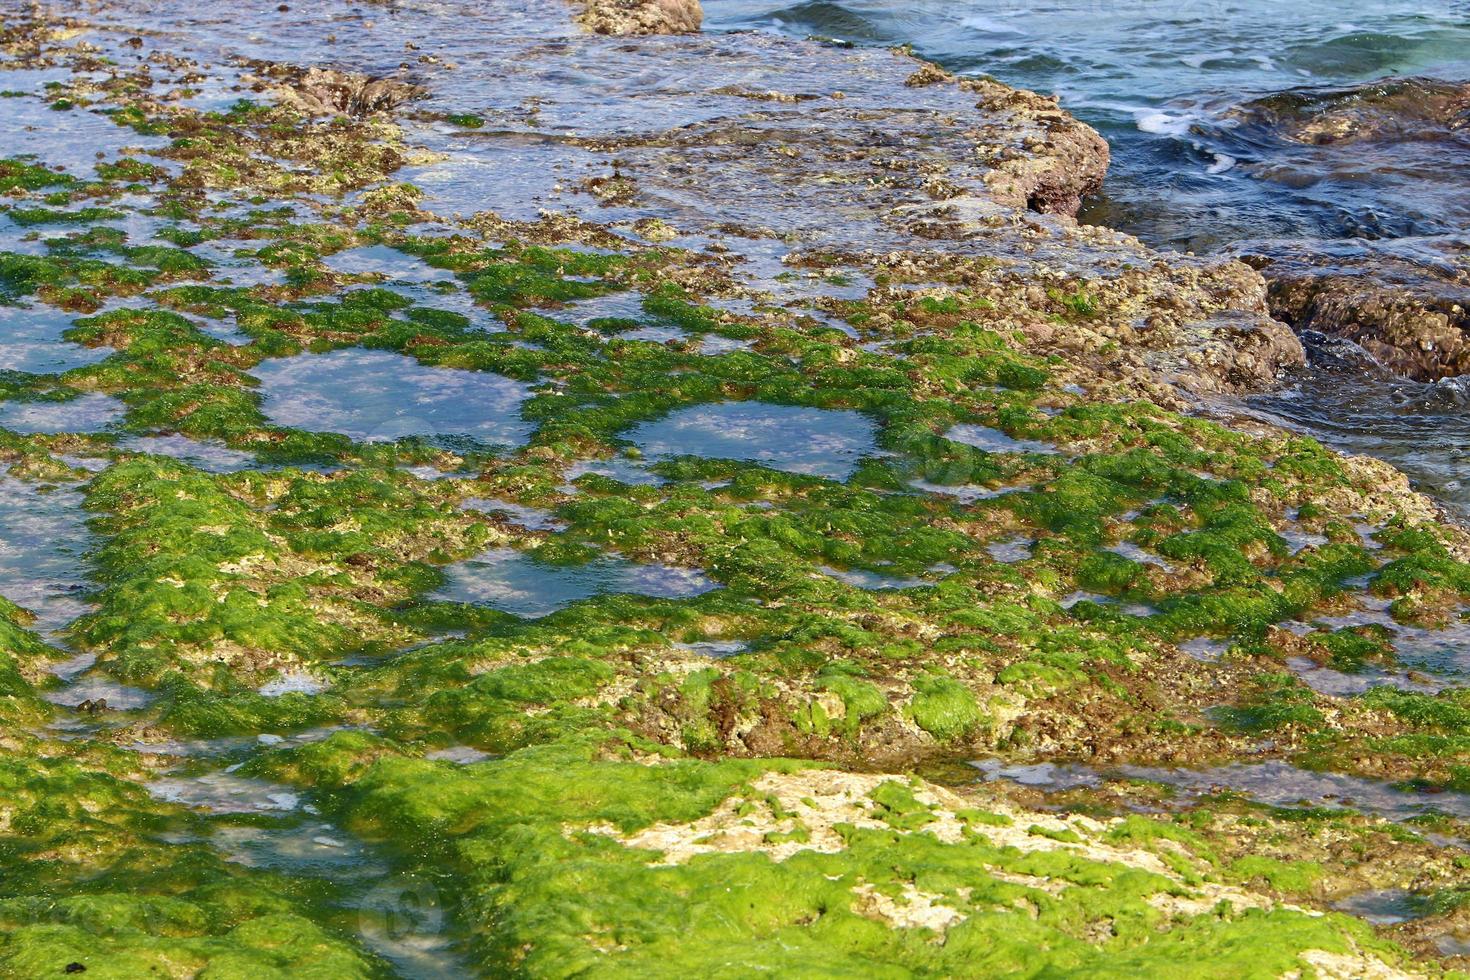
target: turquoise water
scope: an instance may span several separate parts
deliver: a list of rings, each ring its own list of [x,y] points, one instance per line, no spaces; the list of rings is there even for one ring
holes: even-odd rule
[[[1114,163],[1105,198],[1091,205],[1089,216],[1157,243],[1206,250],[1242,239],[1284,236],[1330,237],[1459,234],[1470,224],[1470,202],[1463,166],[1470,138],[1465,129],[1387,146],[1313,147],[1283,138],[1251,103],[1292,92],[1292,113],[1331,103],[1333,89],[1386,77],[1425,76],[1457,82],[1470,78],[1470,4],[1401,0],[1344,0],[1328,3],[1246,0],[1199,2],[1052,0],[1027,4],[978,0],[802,0],[707,0],[706,24],[716,29],[758,29],[827,37],[864,45],[912,44],[918,53],[960,73],[988,74],[1008,83],[1059,96],[1064,106],[1103,132],[1114,149]]]

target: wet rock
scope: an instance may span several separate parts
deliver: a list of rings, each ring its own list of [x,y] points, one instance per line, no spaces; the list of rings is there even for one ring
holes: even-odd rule
[[[694,33],[699,31],[703,20],[703,12],[699,0],[584,0],[585,10],[577,17],[583,27],[592,33],[617,36]]]
[[[1265,274],[1269,284],[1269,300],[1273,314],[1300,331],[1309,330],[1354,341],[1394,374],[1429,382],[1470,373],[1470,254],[1455,243],[1388,243],[1377,245],[1355,242],[1303,251],[1290,247],[1265,247],[1245,257]]]
[[[1111,158],[1107,141],[1095,130],[1063,111],[1056,98],[1018,89],[987,79],[968,79],[961,81],[933,64],[925,64],[905,81],[909,87],[924,87],[940,83],[956,84],[962,89],[979,97],[978,109],[1009,114],[1016,123],[1038,126],[1041,132],[1025,140],[1025,153],[1004,153],[986,181],[997,198],[1011,205],[1045,213],[1076,215],[1084,197],[1100,191]]]
[[[340,114],[361,118],[390,111],[405,103],[425,96],[428,92],[423,87],[398,79],[316,67],[301,68],[296,66],[258,63],[252,66],[258,74],[270,80],[272,87],[281,98],[313,115]]]
[[[1196,392],[1222,392],[1258,390],[1268,388],[1287,371],[1305,365],[1305,353],[1300,341],[1285,324],[1265,316],[1227,312],[1185,328],[1196,338],[1184,346],[1186,366],[1178,376],[1180,383]]]
[[[1341,89],[1286,92],[1250,103],[1233,115],[1244,122],[1273,128],[1290,140],[1315,145],[1351,144],[1377,141],[1398,142],[1409,140],[1456,138],[1470,127],[1470,85],[1423,78],[1377,80],[1361,86]]]

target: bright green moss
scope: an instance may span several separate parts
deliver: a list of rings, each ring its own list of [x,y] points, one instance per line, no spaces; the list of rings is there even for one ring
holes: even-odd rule
[[[89,224],[101,221],[121,219],[126,216],[121,212],[113,209],[97,207],[86,207],[75,210],[60,210],[48,208],[31,208],[13,207],[4,213],[19,226],[27,226],[57,224]]]
[[[1247,855],[1231,862],[1225,870],[1228,877],[1232,880],[1247,884],[1258,881],[1263,882],[1275,891],[1295,894],[1309,893],[1325,874],[1325,869],[1319,863],[1308,861],[1284,861],[1260,855]]]
[[[952,678],[938,675],[922,675],[914,679],[914,694],[908,709],[910,715],[917,725],[940,741],[951,741],[965,737],[988,723],[988,717],[982,709],[974,693],[962,683]]]
[[[70,175],[57,172],[39,165],[11,159],[0,159],[0,192],[10,192],[18,189],[27,190],[35,190],[50,187],[68,187],[76,184],[76,179]]]

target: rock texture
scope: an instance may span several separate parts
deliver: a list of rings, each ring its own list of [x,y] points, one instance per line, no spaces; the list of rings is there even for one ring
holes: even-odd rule
[[[1393,244],[1375,245],[1356,243],[1343,247],[1347,254],[1335,255],[1319,250],[1246,256],[1268,278],[1271,312],[1298,330],[1312,330],[1354,341],[1394,374],[1429,382],[1470,373],[1470,255],[1457,247],[1431,258],[1421,248],[1412,256],[1392,252]]]
[[[703,12],[699,0],[584,0],[585,8],[578,18],[584,28],[596,34],[620,36],[694,33],[699,31],[703,21]]]
[[[278,97],[314,115],[341,114],[360,119],[390,111],[410,101],[424,97],[428,92],[423,87],[398,78],[382,77],[313,66],[305,68],[260,62],[252,66]]]
[[[1370,142],[1452,138],[1470,123],[1470,84],[1457,84],[1434,79],[1412,78],[1380,80],[1353,88],[1291,92],[1271,96],[1246,105],[1234,115],[1244,123],[1267,127],[1294,141],[1320,146]]]

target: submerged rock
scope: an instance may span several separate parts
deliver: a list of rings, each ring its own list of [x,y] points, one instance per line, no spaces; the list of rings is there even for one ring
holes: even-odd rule
[[[1470,84],[1443,81],[1431,78],[1398,78],[1378,80],[1350,88],[1285,92],[1252,102],[1231,115],[1245,124],[1270,127],[1291,140],[1314,145],[1346,145],[1371,142],[1399,143],[1411,140],[1462,139],[1470,118]]]
[[[331,68],[309,67],[263,63],[254,66],[257,72],[268,79],[273,90],[286,101],[314,114],[341,114],[361,118],[390,111],[407,102],[427,96],[427,90],[421,86],[397,78],[373,76]]]

